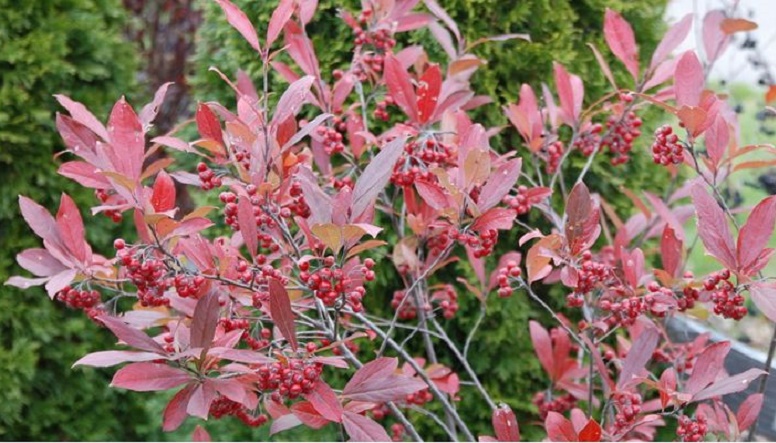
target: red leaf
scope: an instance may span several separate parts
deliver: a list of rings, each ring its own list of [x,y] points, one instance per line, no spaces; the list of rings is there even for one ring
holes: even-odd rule
[[[139,115],[140,120],[144,130],[148,129],[160,110],[169,87],[175,83],[171,82],[168,82],[161,85],[157,90],[151,103],[149,103],[143,107]]]
[[[441,72],[439,66],[440,65],[434,64],[425,71],[420,79],[417,91],[418,97],[417,101],[418,122],[423,125],[433,116],[438,100],[442,82]]]
[[[392,440],[381,425],[371,419],[359,414],[348,411],[344,411],[343,420],[343,424],[346,432],[350,437],[350,441],[371,442],[388,442]]]
[[[740,231],[737,242],[737,257],[738,269],[744,271],[744,275],[752,275],[758,271],[751,268],[756,264],[760,255],[772,236],[776,222],[776,196],[772,196],[764,199],[752,210],[745,224]]]
[[[227,21],[242,35],[257,52],[261,53],[261,49],[259,43],[257,34],[255,29],[246,15],[236,6],[230,0],[216,0],[216,1],[226,14]]]
[[[570,126],[574,126],[580,117],[584,95],[584,86],[579,76],[569,74],[562,65],[554,62],[554,69],[556,86],[558,93],[563,117],[566,123]]]
[[[331,387],[323,381],[319,380],[315,384],[311,393],[305,395],[305,397],[312,405],[319,414],[330,421],[338,423],[342,421],[343,407]]]
[[[761,283],[753,283],[749,288],[750,295],[752,300],[760,311],[762,311],[769,320],[776,322],[776,288],[773,284]]]
[[[207,378],[205,380],[197,385],[191,397],[186,410],[188,414],[197,417],[204,419],[208,418],[210,406],[215,399],[217,394],[214,388]]]
[[[417,379],[410,377],[395,375],[394,372],[398,366],[398,359],[382,357],[366,364],[357,371],[345,387],[342,394],[351,400],[373,402],[383,402],[399,400],[406,396],[426,387],[425,383]]]
[[[612,52],[626,67],[635,80],[638,80],[639,72],[638,47],[637,47],[632,27],[620,14],[607,8],[605,13],[604,24],[604,33],[605,39]]]
[[[736,263],[737,263],[734,244],[724,212],[715,199],[709,195],[701,184],[697,184],[690,190],[697,215],[698,230],[698,234],[701,238],[709,254],[717,258],[722,264],[731,269],[736,269]]]
[[[683,17],[680,21],[673,25],[666,33],[654,52],[651,60],[650,69],[654,68],[664,60],[684,41],[688,34],[692,25],[693,18],[693,14],[689,13]]]
[[[726,120],[721,115],[717,115],[713,124],[711,124],[705,134],[705,142],[708,154],[715,167],[719,164],[727,149],[730,138],[728,126]]]
[[[697,402],[746,390],[750,383],[768,372],[758,369],[750,369],[746,371],[723,379],[714,383],[693,396],[692,402]]]
[[[550,440],[556,442],[574,442],[578,440],[577,435],[573,428],[572,423],[562,415],[554,411],[550,411],[547,416],[545,422],[545,429]]]
[[[679,240],[677,238],[673,229],[666,223],[661,240],[661,257],[663,268],[667,273],[673,277],[677,276],[676,274],[680,267],[682,260],[683,243]]]
[[[590,196],[588,189],[584,183],[578,183],[572,190],[566,204],[566,214],[565,233],[567,242],[572,255],[576,255],[591,247],[600,234],[601,231],[598,207]]]
[[[680,58],[675,67],[674,82],[674,88],[677,105],[682,106],[698,106],[701,100],[701,96],[705,85],[705,77],[703,67],[694,51],[686,51]]]
[[[351,220],[357,219],[372,205],[379,194],[387,185],[390,179],[394,166],[401,155],[405,145],[406,137],[401,136],[396,138],[385,145],[366,167],[356,183],[353,192],[351,208]]]
[[[530,335],[534,349],[544,370],[551,376],[555,373],[555,364],[553,352],[552,342],[548,331],[541,326],[538,322],[531,320],[529,324]]]
[[[736,418],[738,425],[739,431],[742,432],[749,428],[757,418],[762,408],[764,397],[763,393],[756,393],[748,396],[741,404],[736,414]]]
[[[522,158],[516,158],[501,165],[496,171],[492,172],[486,183],[482,186],[478,202],[478,207],[482,213],[497,205],[509,192],[516,183],[520,174],[522,162]]]
[[[448,200],[448,193],[440,186],[435,183],[419,178],[414,183],[419,195],[423,200],[427,204],[434,209],[439,210],[443,210],[450,206]]]
[[[118,318],[106,316],[99,316],[96,319],[105,325],[121,341],[134,348],[159,354],[164,356],[165,352],[164,349],[144,332],[128,325]]]
[[[168,432],[176,430],[183,422],[188,415],[186,411],[189,401],[195,389],[195,385],[193,383],[188,385],[174,396],[167,405],[163,414],[163,431]]]
[[[497,230],[507,230],[511,229],[513,223],[517,213],[513,210],[505,208],[492,208],[474,220],[476,221],[470,226],[473,231],[483,232],[494,229]]]
[[[209,434],[204,428],[199,425],[198,424],[192,434],[192,442],[211,442],[212,440]]]
[[[113,106],[108,123],[108,133],[110,137],[110,142],[120,164],[114,164],[118,172],[133,180],[137,180],[141,175],[145,151],[145,141],[143,127],[136,113],[123,97]]]
[[[514,413],[509,406],[505,404],[501,404],[498,408],[493,411],[492,418],[492,424],[494,428],[497,439],[502,442],[519,442],[521,437],[520,435],[518,422]]]
[[[635,377],[639,377],[644,370],[646,364],[652,357],[652,355],[657,346],[660,335],[656,329],[651,327],[644,329],[634,341],[623,362],[623,366],[617,384],[617,389],[622,389],[628,385]]]
[[[200,103],[197,107],[195,118],[200,136],[204,139],[215,141],[219,143],[223,143],[223,137],[221,125],[219,119],[207,104]]]
[[[114,375],[111,386],[142,392],[167,390],[189,382],[191,378],[187,372],[183,370],[171,367],[165,364],[151,363],[144,362],[140,363],[133,363],[122,368]]]
[[[724,367],[724,361],[730,350],[730,342],[718,342],[707,347],[698,355],[692,374],[685,384],[684,390],[687,394],[694,395],[716,380],[718,374]]]
[[[276,126],[284,122],[289,118],[298,114],[302,107],[308,100],[309,93],[315,77],[308,75],[292,83],[288,88],[281,96],[277,103],[271,124]]]
[[[107,178],[98,171],[100,170],[88,163],[80,161],[71,161],[61,164],[57,172],[61,175],[67,177],[86,187],[94,189],[109,189],[111,185]]]
[[[91,258],[91,252],[86,243],[83,220],[79,211],[73,200],[66,194],[62,193],[59,210],[56,217],[57,224],[60,235],[63,242],[66,247],[79,262],[84,263]]]
[[[578,436],[580,442],[597,442],[601,441],[602,433],[601,427],[592,417],[579,433],[579,438]]]
[[[418,121],[417,97],[411,83],[409,75],[395,56],[391,54],[386,54],[384,61],[384,78],[389,93],[396,103],[409,118],[413,123]]]
[[[198,348],[208,348],[211,344],[215,335],[216,329],[220,315],[220,309],[218,292],[215,290],[211,290],[203,297],[198,300],[193,315],[190,332],[190,341],[191,347]]]
[[[268,26],[266,46],[270,47],[277,38],[285,25],[291,17],[294,11],[294,0],[281,0],[279,4],[273,12]]]
[[[256,220],[253,212],[253,208],[248,195],[241,195],[238,202],[238,222],[243,239],[247,247],[251,258],[255,257],[258,247]]]
[[[171,210],[175,207],[176,192],[175,191],[175,185],[172,179],[165,171],[161,171],[157,176],[153,188],[151,199],[151,204],[156,212],[163,212]]]
[[[319,429],[330,423],[330,421],[321,416],[309,401],[301,401],[292,405],[291,410],[296,417],[305,425],[314,429]],[[293,427],[290,422],[288,427]]]
[[[295,351],[298,347],[296,335],[296,331],[294,321],[294,317],[289,296],[283,284],[279,281],[275,279],[269,279],[270,308],[270,312],[272,320],[278,328],[283,336],[290,344]]]
[[[108,132],[106,130],[103,124],[81,103],[74,101],[68,97],[63,95],[56,95],[54,96],[57,100],[70,114],[73,120],[83,125],[105,141],[109,140]],[[87,145],[87,147],[91,147],[91,145]]]
[[[146,352],[122,351],[101,351],[88,354],[77,361],[71,366],[75,367],[80,365],[94,367],[108,367],[127,362],[144,362],[157,360],[161,357],[158,353]]]

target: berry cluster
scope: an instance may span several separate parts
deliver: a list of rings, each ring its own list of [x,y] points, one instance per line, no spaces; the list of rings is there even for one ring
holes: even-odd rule
[[[405,291],[400,290],[394,292],[391,304],[392,309],[398,310],[398,319],[406,321],[415,319],[417,316],[417,305],[413,297],[405,300]],[[427,310],[431,310],[429,305]]]
[[[365,287],[356,284],[358,279],[348,275],[353,272],[359,272],[365,281],[372,281],[376,277],[373,270],[375,263],[373,259],[366,259],[361,267],[354,271],[347,272],[338,266],[334,256],[327,256],[321,261],[321,266],[317,269],[311,271],[310,261],[299,262],[300,280],[313,290],[315,297],[323,301],[326,306],[334,306],[340,300],[347,304],[354,312],[363,312],[362,300],[366,292]]]
[[[118,203],[124,200],[117,195],[114,190],[109,191],[101,189],[95,190],[95,195],[98,199],[103,205],[108,204],[110,200],[116,200],[112,203]],[[106,210],[102,212],[114,222],[114,223],[118,223],[122,221],[123,217],[122,213],[117,210]]]
[[[346,176],[341,179],[334,177],[332,179],[332,185],[336,190],[340,190],[345,187],[349,187],[351,190],[354,189],[355,184],[351,176]]]
[[[372,408],[370,411],[374,419],[378,421],[383,420],[387,416],[391,414],[390,408],[384,403],[380,403]]]
[[[682,291],[683,297],[677,298],[678,310],[681,312],[694,308],[695,302],[699,300],[700,295],[700,291],[699,291],[688,284],[684,287]]]
[[[406,404],[413,404],[421,406],[433,400],[433,394],[426,388],[411,394],[406,395],[405,400]]]
[[[633,423],[637,416],[642,411],[642,399],[641,394],[629,392],[617,392],[613,394],[613,403],[616,409],[615,420],[615,428],[618,430],[623,430]]]
[[[293,200],[286,205],[288,206],[282,208],[279,213],[281,217],[286,218],[290,217],[293,215],[305,218],[309,217],[311,214],[311,210],[308,204],[306,203],[301,184],[298,182],[293,182],[289,190],[289,194]]]
[[[346,126],[344,121],[339,117],[335,116],[333,119],[333,126],[329,126],[321,125],[316,128],[316,132],[319,137],[321,137],[325,152],[329,156],[343,152],[345,148],[345,144],[343,143]]]
[[[618,325],[628,326],[632,325],[639,316],[650,309],[650,302],[647,296],[643,297],[632,296],[616,302],[612,302],[609,297],[600,297],[598,305],[604,311],[612,314],[603,320],[612,328]]]
[[[201,290],[205,282],[205,278],[201,276],[188,276],[179,274],[174,277],[173,284],[177,293],[181,297],[186,298],[190,297],[194,298],[198,298],[202,295]]]
[[[685,415],[681,415],[678,420],[678,426],[676,432],[677,436],[679,436],[683,442],[695,442],[704,441],[708,429],[706,417],[702,415],[697,415],[695,420]]]
[[[347,340],[342,343],[351,353],[356,354],[358,353],[360,349],[357,343],[353,340]],[[338,356],[342,355],[342,349],[338,346],[331,348],[332,353]],[[327,339],[321,339],[321,345],[325,347],[332,345],[331,341]],[[308,352],[313,352],[310,349],[310,343],[308,343]]]
[[[640,126],[642,125],[642,121],[634,112],[623,109],[622,114],[610,116],[606,123],[607,128],[607,132],[601,140],[601,148],[607,147],[613,156],[611,160],[612,165],[617,165],[625,163],[629,160],[629,154],[632,149],[634,140],[641,135]],[[619,95],[622,107],[624,108],[633,101],[633,96],[629,94],[624,93]]]
[[[244,188],[250,199],[251,206],[257,229],[257,239],[261,248],[274,252],[279,251],[279,246],[274,240],[273,234],[268,233],[273,231],[277,226],[275,219],[269,214],[267,214],[262,206],[268,200],[263,196],[258,194],[258,190],[255,185],[249,184]],[[225,203],[224,210],[225,223],[238,232],[240,228],[238,217],[238,209],[237,196],[231,192],[222,192],[219,196],[220,200]],[[282,217],[287,217],[291,216],[291,209],[287,208],[278,209],[276,206],[273,214]]]
[[[494,229],[488,229],[476,233],[468,232],[469,233],[463,232],[458,233],[457,240],[461,245],[467,245],[472,248],[472,253],[475,258],[482,258],[491,254],[498,240],[498,231]]]
[[[440,142],[433,138],[429,138],[424,141],[412,141],[407,143],[404,148],[404,152],[395,166],[391,178],[391,182],[396,185],[403,186],[412,186],[417,178],[435,182],[437,178],[430,171],[435,167],[439,165],[454,165],[456,161],[457,153],[453,147],[447,144]]]
[[[595,123],[588,129],[580,133],[574,142],[573,147],[580,150],[585,157],[590,156],[601,147],[601,133],[603,130],[603,126],[599,123]]]
[[[70,308],[77,309],[89,310],[95,307],[100,303],[101,299],[100,293],[95,290],[80,290],[68,286],[56,293],[55,298],[63,303]]]
[[[677,136],[670,125],[664,125],[655,130],[655,139],[652,146],[653,162],[665,166],[671,164],[681,164],[684,159],[684,149]]]
[[[502,199],[503,204],[516,211],[517,215],[520,216],[528,213],[533,205],[538,204],[541,200],[538,198],[531,197],[529,188],[523,185],[519,185],[516,196],[507,196]]]
[[[502,298],[506,298],[512,295],[513,290],[511,286],[510,278],[517,278],[521,276],[521,270],[516,261],[509,260],[506,267],[499,268],[497,276],[497,282],[499,287],[498,292],[498,296]]]
[[[289,359],[262,365],[255,371],[258,376],[258,387],[261,391],[272,392],[271,396],[273,400],[281,402],[285,399],[295,399],[304,394],[307,394],[311,392],[322,371],[322,364],[319,363],[307,362],[297,359]]]
[[[585,294],[594,290],[598,285],[603,284],[612,276],[612,268],[608,265],[594,260],[590,251],[584,251],[582,255],[582,261],[577,269],[578,277],[577,285],[574,289],[576,293]]]
[[[561,141],[555,141],[544,148],[543,152],[545,159],[546,163],[546,170],[548,174],[554,174],[557,170],[560,164],[561,159],[565,150],[564,145]]]
[[[386,94],[382,100],[376,102],[376,106],[373,114],[374,118],[384,121],[388,121],[390,116],[387,110],[388,106],[396,104],[392,96]]]
[[[261,328],[260,333],[261,338],[257,339],[252,336],[250,332],[250,322],[246,319],[237,319],[221,318],[219,321],[219,325],[223,328],[225,332],[229,332],[237,330],[242,330],[241,339],[244,342],[252,349],[256,350],[264,348],[270,345],[271,331],[267,328]]]
[[[254,417],[250,413],[244,406],[223,396],[219,395],[210,405],[209,413],[213,418],[218,419],[228,416],[234,416],[250,427],[259,427],[267,423],[270,419],[264,414],[260,414]]]
[[[373,11],[370,9],[364,9],[357,19],[359,26],[354,29],[355,36],[354,43],[357,46],[371,45],[376,49],[385,52],[390,52],[392,48],[396,45],[396,40],[392,38],[391,32],[387,28],[375,29],[370,29],[370,22],[373,17]]]
[[[391,425],[391,437],[392,441],[397,442],[403,441],[404,436],[406,432],[405,426],[400,423],[395,423]]]
[[[534,395],[532,402],[538,409],[541,420],[545,420],[549,412],[563,413],[572,409],[576,406],[576,399],[570,394],[548,398],[545,392],[539,392]]]
[[[447,284],[440,290],[435,291],[431,295],[431,300],[437,302],[442,311],[442,315],[447,319],[450,319],[454,317],[459,308],[457,301],[458,297],[457,293],[452,285]]]
[[[174,284],[173,279],[165,278],[167,273],[167,268],[165,264],[162,260],[152,257],[145,257],[141,254],[135,255],[135,250],[123,248],[123,243],[119,243],[118,246],[122,246],[118,251],[117,255],[124,266],[126,275],[137,288],[137,296],[142,306],[146,307],[169,306],[171,301],[163,296],[165,291]]]
[[[713,273],[704,280],[704,289],[711,292],[711,300],[714,304],[714,313],[730,319],[739,320],[746,316],[748,311],[744,304],[745,300],[743,296],[737,293],[736,286],[730,281],[731,275],[730,271],[726,269],[722,271]]]
[[[222,179],[215,174],[204,162],[197,163],[197,170],[201,183],[201,188],[204,190],[210,190],[222,186]]]

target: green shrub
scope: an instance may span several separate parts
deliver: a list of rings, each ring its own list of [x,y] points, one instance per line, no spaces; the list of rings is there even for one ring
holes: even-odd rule
[[[0,168],[3,183],[0,191],[0,282],[19,272],[14,261],[15,252],[37,245],[37,239],[22,221],[18,208],[17,196],[24,193],[48,207],[55,207],[60,197],[49,190],[64,189],[82,203],[93,203],[95,197],[55,174],[57,166],[51,157],[63,148],[54,127],[54,113],[59,107],[51,94],[67,94],[104,115],[121,93],[131,91],[136,66],[132,46],[122,40],[123,11],[119,0],[44,0],[28,1],[0,0]],[[3,400],[0,404],[0,435],[6,440],[138,439],[143,437],[135,431],[135,423],[149,421],[138,397],[107,389],[110,372],[69,368],[71,364],[86,353],[109,345],[112,339],[93,325],[80,313],[70,312],[50,301],[42,290],[23,292],[3,286],[0,301],[0,388]],[[107,244],[107,224],[102,217],[86,221],[91,225],[101,225],[104,229],[90,229],[103,233],[102,243]]]

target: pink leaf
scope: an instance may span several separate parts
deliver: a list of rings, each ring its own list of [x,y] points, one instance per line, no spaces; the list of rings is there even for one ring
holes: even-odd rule
[[[294,0],[281,0],[279,4],[273,12],[269,22],[268,28],[266,44],[269,48],[277,38],[285,25],[291,17],[294,11]]]
[[[566,123],[570,126],[574,126],[577,122],[581,113],[584,96],[584,87],[582,81],[578,76],[569,74],[563,66],[558,63],[554,63],[554,69],[556,86],[558,93],[563,117]]]
[[[763,312],[767,318],[773,322],[776,322],[776,285],[765,283],[753,283],[749,288],[751,297],[757,308]]]
[[[529,324],[530,335],[534,349],[544,370],[551,376],[555,373],[555,362],[553,352],[552,341],[548,332],[538,322],[531,320]]]
[[[61,244],[61,241],[56,221],[46,209],[32,200],[26,197],[19,195],[19,203],[22,215],[25,221],[37,236],[44,240],[47,240],[55,244]]]
[[[215,399],[217,394],[209,379],[206,379],[198,384],[193,392],[187,407],[186,412],[190,415],[204,419],[208,418],[210,406]]]
[[[707,62],[712,63],[724,52],[730,40],[729,36],[722,29],[722,23],[727,19],[726,14],[723,10],[712,10],[707,12],[703,20],[702,33],[702,38]]]
[[[651,327],[643,330],[639,336],[635,339],[625,358],[620,376],[617,383],[617,388],[622,389],[630,383],[634,377],[640,377],[645,368],[646,363],[652,358],[652,355],[657,346],[660,336],[658,332],[655,328]]]
[[[301,401],[292,405],[291,410],[296,417],[304,424],[309,427],[315,429],[319,429],[331,422],[320,415],[318,412],[309,401]]]
[[[514,210],[505,208],[491,208],[475,220],[475,221],[471,226],[472,231],[485,232],[489,230],[510,230],[517,214]]]
[[[705,139],[707,151],[715,167],[720,163],[727,149],[730,138],[729,130],[727,123],[722,115],[718,115],[712,124],[705,133]]]
[[[750,369],[746,371],[720,380],[716,382],[694,395],[692,401],[697,402],[704,400],[722,396],[733,393],[744,391],[749,385],[753,381],[759,377],[768,373],[760,369]]]
[[[760,255],[772,236],[776,222],[776,196],[771,196],[762,200],[751,212],[745,224],[740,231],[737,242],[737,257],[738,269],[743,271],[747,275],[752,275],[758,271],[751,272],[751,267],[757,262]]]
[[[556,442],[573,442],[577,441],[577,435],[573,428],[572,423],[562,415],[554,411],[550,411],[547,416],[545,422],[545,429],[550,440]]]
[[[351,219],[356,219],[360,216],[372,205],[379,194],[387,185],[392,174],[394,166],[401,155],[405,145],[406,137],[401,136],[384,145],[381,150],[366,167],[356,183],[353,193],[351,209]]]
[[[139,115],[140,120],[144,129],[147,130],[150,128],[151,124],[156,117],[163,103],[169,87],[175,83],[171,82],[167,82],[160,86],[155,93],[152,102],[143,107]]]
[[[675,67],[674,82],[674,89],[677,105],[682,106],[698,106],[701,100],[701,96],[705,85],[705,77],[703,67],[694,51],[686,51],[680,58]]]
[[[738,425],[739,431],[742,432],[749,428],[757,418],[762,408],[764,399],[764,393],[756,393],[748,396],[741,404],[736,414],[736,418]]]
[[[238,221],[243,239],[248,249],[250,256],[253,257],[257,254],[258,245],[256,221],[253,211],[253,207],[250,201],[250,197],[247,195],[241,195],[238,202]]]
[[[50,254],[46,249],[39,248],[28,249],[17,255],[16,259],[19,265],[36,276],[49,277],[60,273],[68,268]]]
[[[67,269],[51,277],[50,280],[46,283],[45,287],[49,297],[53,299],[57,292],[61,291],[61,290],[70,285],[77,275],[77,271],[72,269]]]
[[[569,196],[566,206],[566,214],[565,233],[567,242],[572,255],[576,255],[591,247],[600,234],[601,230],[600,223],[600,218],[598,207],[590,195],[588,189],[585,184],[580,182],[574,186]]]
[[[165,408],[163,415],[163,431],[168,432],[173,431],[179,427],[187,417],[186,409],[190,399],[196,386],[193,383],[188,385],[176,394],[170,401]]]
[[[388,91],[396,103],[409,118],[413,122],[418,121],[417,97],[410,81],[409,75],[395,56],[391,54],[386,54],[384,62],[384,77]]]
[[[272,320],[278,328],[283,336],[290,344],[295,351],[298,346],[294,321],[294,317],[289,296],[283,284],[279,281],[275,279],[269,279],[270,306],[271,316]]]
[[[479,209],[484,212],[500,203],[501,201],[509,192],[516,183],[520,174],[522,162],[522,158],[516,158],[501,165],[496,171],[492,172],[488,180],[481,189],[478,204]]]
[[[392,440],[381,425],[371,419],[359,414],[348,411],[344,411],[343,418],[343,424],[346,432],[350,437],[350,441],[371,442],[388,442]]]
[[[434,209],[439,210],[443,210],[450,206],[448,199],[448,194],[442,187],[435,183],[423,179],[417,178],[414,183],[419,195],[423,200],[427,204]]]
[[[505,442],[519,442],[521,437],[520,436],[519,426],[515,414],[507,404],[501,404],[498,408],[493,411],[492,418],[492,423],[498,441]]]
[[[63,242],[66,247],[79,262],[84,263],[89,259],[90,251],[86,243],[83,220],[77,207],[71,197],[63,193],[61,197],[60,206],[56,218],[58,229]]]
[[[417,92],[418,96],[417,100],[418,120],[419,124],[425,124],[434,114],[437,104],[441,87],[442,81],[441,73],[439,65],[434,64],[424,72],[420,79]]]
[[[661,257],[663,268],[667,273],[673,277],[676,277],[677,271],[681,268],[683,244],[676,236],[674,230],[666,223],[661,240]]]
[[[159,354],[164,356],[165,352],[164,349],[144,332],[128,325],[119,319],[114,317],[104,316],[100,316],[96,319],[104,324],[119,339],[128,345],[134,348]]]
[[[114,375],[111,386],[140,392],[168,390],[186,383],[191,380],[189,374],[183,370],[171,367],[165,364],[151,363],[144,362],[140,363],[133,363],[122,368]]]
[[[368,363],[356,372],[343,391],[343,396],[356,401],[378,402],[395,401],[426,387],[425,383],[412,377],[400,376],[393,374],[398,365],[397,359],[383,357]]]
[[[730,349],[730,342],[719,342],[706,347],[698,356],[696,362],[693,366],[693,371],[685,386],[684,390],[687,394],[694,395],[704,389],[716,379],[718,374],[724,367],[724,361]]]
[[[198,424],[192,434],[192,442],[211,442],[212,440],[209,434],[204,428],[199,425]]]
[[[151,199],[151,203],[156,213],[172,210],[175,206],[176,195],[174,181],[165,171],[161,171],[157,176],[153,188]]]
[[[114,106],[108,121],[108,133],[110,137],[110,143],[121,165],[115,165],[120,173],[133,180],[137,180],[141,174],[145,151],[145,140],[142,124],[132,108],[123,97]]]
[[[200,103],[197,107],[195,118],[198,130],[202,138],[209,140],[213,140],[222,143],[223,138],[221,125],[217,117],[207,104]]]
[[[709,254],[717,258],[722,264],[731,269],[736,269],[736,263],[737,263],[734,244],[724,212],[715,199],[709,195],[701,184],[697,184],[691,190],[692,199],[696,210],[698,227],[698,233],[702,240]]]
[[[257,33],[247,16],[236,6],[230,0],[215,0],[223,10],[230,25],[234,27],[249,43],[257,52],[261,53],[261,49],[259,43]]]
[[[103,124],[81,103],[74,101],[68,97],[63,95],[55,95],[55,97],[60,104],[71,114],[72,119],[88,128],[98,136],[104,140],[109,140],[108,132],[106,130]]]
[[[292,83],[288,88],[281,96],[276,106],[271,125],[277,126],[285,121],[290,117],[297,115],[303,106],[307,101],[309,93],[315,77],[308,75]]]
[[[661,63],[684,41],[688,34],[692,25],[693,18],[693,14],[689,13],[683,17],[680,21],[673,25],[666,33],[654,52],[651,60],[650,69],[653,69]]]
[[[216,329],[220,315],[220,310],[218,290],[211,290],[203,297],[198,300],[194,312],[191,325],[190,336],[190,341],[191,347],[198,348],[208,348],[211,344],[215,335]]]
[[[329,385],[320,379],[315,385],[311,393],[305,395],[305,397],[312,405],[319,414],[330,421],[338,423],[342,421],[343,409],[336,395]]]
[[[127,362],[146,362],[160,359],[160,355],[156,353],[148,352],[120,351],[101,351],[88,354],[77,361],[72,365],[73,367],[81,365],[95,367],[108,367]]]
[[[604,24],[604,37],[613,54],[622,62],[635,80],[637,80],[639,75],[639,68],[638,51],[632,27],[619,13],[607,8],[605,13]]]
[[[88,163],[80,161],[71,161],[61,164],[57,172],[61,175],[67,177],[86,187],[94,189],[109,189],[111,186],[110,182],[99,171],[96,167]]]

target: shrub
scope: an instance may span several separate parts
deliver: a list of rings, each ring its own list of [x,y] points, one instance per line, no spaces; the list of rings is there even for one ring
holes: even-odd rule
[[[75,100],[58,98],[70,115],[58,117],[58,126],[74,158],[59,170],[101,197],[94,213],[131,216],[137,232],[129,239],[116,238],[113,259],[94,254],[85,239],[82,215],[73,200],[63,193],[56,216],[24,195],[19,200],[23,217],[45,245],[19,254],[18,262],[37,278],[14,276],[6,284],[22,287],[44,284],[49,295],[108,329],[130,349],[91,352],[74,365],[105,367],[123,364],[111,380],[114,387],[143,392],[177,389],[160,418],[164,431],[177,430],[188,417],[235,419],[273,434],[300,426],[339,431],[354,440],[448,439],[519,441],[517,415],[480,381],[500,370],[473,354],[481,321],[503,320],[496,333],[532,344],[547,387],[531,395],[544,434],[553,441],[650,440],[668,424],[682,441],[700,441],[709,433],[732,440],[754,425],[762,404],[764,381],[734,415],[720,397],[740,391],[767,372],[755,368],[721,379],[729,342],[707,344],[708,335],[689,343],[673,343],[664,332],[668,317],[698,309],[736,320],[746,315],[745,294],[772,320],[774,286],[760,273],[774,252],[764,247],[776,223],[776,196],[763,199],[744,222],[731,213],[716,182],[732,170],[758,167],[740,156],[765,146],[736,147],[736,121],[722,96],[706,90],[705,74],[731,35],[756,25],[714,11],[702,19],[706,58],[691,51],[669,58],[691,30],[691,15],[674,24],[648,60],[641,60],[632,26],[617,12],[606,9],[602,26],[608,49],[629,73],[618,81],[602,56],[595,57],[612,90],[585,102],[585,82],[559,63],[553,63],[552,89],[521,84],[518,100],[502,107],[510,128],[492,128],[475,122],[472,111],[493,99],[473,93],[469,80],[482,62],[463,45],[455,23],[434,0],[425,0],[428,12],[412,11],[417,1],[377,3],[341,17],[353,31],[355,48],[344,70],[321,65],[307,31],[318,2],[283,0],[274,10],[261,40],[248,17],[229,0],[217,0],[228,20],[262,60],[258,89],[244,72],[234,80],[220,74],[237,96],[236,113],[216,102],[198,105],[194,121],[199,135],[193,142],[172,135],[144,139],[164,98],[163,89],[138,113],[123,98],[115,104],[105,125]],[[653,103],[679,125],[666,124],[650,135],[652,168],[673,177],[665,197],[647,191],[629,194],[637,211],[616,211],[604,189],[595,194],[585,185],[596,163],[614,171],[644,154],[634,150],[634,141],[644,139],[641,112]],[[685,268],[685,221],[695,215],[699,242],[722,267],[708,276],[695,276]],[[452,59],[439,65],[419,46],[397,47],[397,34],[427,27]],[[220,202],[181,215],[176,207],[175,181],[199,187]],[[554,327],[532,321],[522,329],[487,308],[533,304]],[[201,159],[194,171],[172,170],[169,161],[143,162],[160,144]],[[489,140],[516,130],[521,148],[500,154]],[[388,294],[373,291],[377,273],[394,278]],[[520,232],[519,242],[504,253],[496,246],[509,233]],[[458,404],[487,411],[490,419],[462,414]],[[457,279],[440,270],[456,265],[461,272]],[[206,430],[197,425],[193,438],[210,439]],[[491,37],[496,41],[524,39],[518,34]],[[275,74],[290,85],[273,90]],[[481,316],[461,307],[478,304]],[[697,175],[684,181],[680,169]],[[449,320],[465,317],[456,329]],[[553,289],[539,295],[539,284]]]

